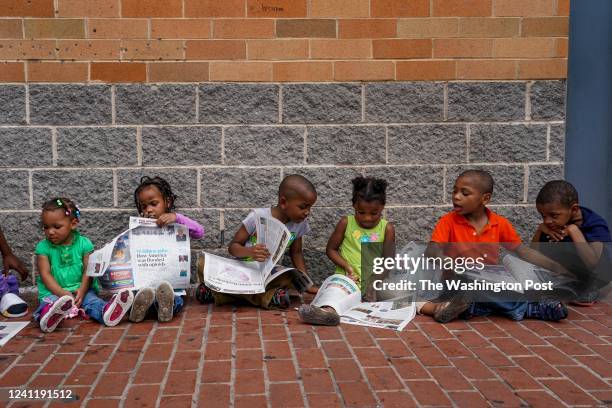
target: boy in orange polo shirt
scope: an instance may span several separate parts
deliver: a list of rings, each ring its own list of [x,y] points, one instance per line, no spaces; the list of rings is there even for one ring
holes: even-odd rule
[[[509,221],[486,207],[491,198],[494,184],[492,176],[488,172],[480,170],[469,170],[462,173],[456,180],[453,192],[453,211],[440,218],[432,234],[431,243],[427,252],[428,256],[470,257],[474,258],[483,257],[487,264],[497,264],[499,257],[499,244],[514,252],[521,258],[550,270],[561,270],[560,266],[548,258],[526,246],[522,245],[521,240]],[[460,293],[450,301],[439,303],[428,302],[424,303],[417,303],[417,310],[422,314],[432,315],[437,322],[446,323],[456,318],[463,313],[466,317],[494,314],[501,314],[516,320],[531,318],[556,321],[567,317],[567,310],[563,304],[557,301],[525,302],[494,301],[488,302],[470,302],[469,298]],[[444,250],[443,249],[445,243],[453,243]]]

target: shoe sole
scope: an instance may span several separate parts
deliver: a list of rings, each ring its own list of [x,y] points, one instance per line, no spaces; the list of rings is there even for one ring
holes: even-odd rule
[[[40,327],[43,332],[53,332],[69,313],[72,308],[74,300],[71,296],[65,295],[58,299],[47,312],[40,321]],[[56,317],[56,319],[52,325],[47,325],[47,322],[53,318],[51,317]]]
[[[330,311],[326,311],[322,308],[314,307],[310,305],[303,305],[299,308],[298,313],[300,317],[303,322],[316,325],[335,326],[340,323],[340,318],[338,314],[334,312]]]
[[[155,299],[155,291],[151,288],[143,288],[137,292],[132,305],[129,316],[129,321],[137,323],[143,321],[149,309],[153,303]]]
[[[434,320],[440,323],[447,323],[459,317],[459,315],[469,308],[470,305],[471,304],[464,299],[460,299],[450,303],[447,307],[440,311],[434,314]]]
[[[115,297],[113,302],[103,314],[103,321],[106,326],[113,327],[119,324],[122,319],[130,308],[134,300],[134,296],[131,290],[127,289],[119,292]],[[117,307],[121,307],[121,313],[113,319],[111,319],[114,311]],[[123,298],[122,294],[126,294],[126,299],[121,299]]]
[[[159,284],[156,290],[155,296],[158,304],[158,321],[162,322],[166,322],[171,321],[173,317],[174,298],[174,294],[171,284],[164,282]]]

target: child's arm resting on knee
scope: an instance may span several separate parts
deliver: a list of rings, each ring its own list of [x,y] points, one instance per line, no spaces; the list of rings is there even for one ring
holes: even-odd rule
[[[247,231],[244,225],[241,225],[240,229],[237,231],[229,245],[228,250],[230,254],[238,258],[250,257],[255,260],[261,262],[265,261],[270,255],[268,249],[262,244],[258,244],[247,248],[244,244],[248,240],[250,235]]]
[[[291,258],[293,266],[297,269],[303,272],[307,272],[306,267],[304,256],[303,257],[302,237],[298,237],[292,244],[289,248],[289,254]]]
[[[88,262],[89,254],[85,254],[82,259],[83,265],[82,274],[82,278],[81,283],[75,297],[75,306],[80,307],[84,298],[88,291],[93,277],[88,276],[86,272],[87,272],[87,266]]]
[[[575,245],[578,254],[588,269],[593,269],[598,265],[603,249],[603,243],[598,241],[592,242],[587,241],[579,227],[574,224],[568,224],[565,229],[568,235]]]
[[[57,282],[54,278],[51,273],[51,269],[49,260],[47,256],[41,255],[37,255],[37,266],[42,282],[49,291],[53,294],[59,297],[66,295],[73,295],[68,291],[63,289]]]
[[[348,263],[341,255],[339,251],[340,246],[343,240],[348,223],[347,217],[343,217],[338,223],[328,241],[326,249],[326,253],[329,259],[335,264],[346,271],[348,276],[355,281],[357,277]]]
[[[8,243],[5,238],[3,233],[0,228],[0,252],[2,255],[4,266],[4,273],[8,274],[10,269],[16,270],[20,275],[23,281],[27,278],[28,274],[27,270],[23,264],[13,253]]]
[[[563,275],[570,275],[569,271],[560,264],[554,261],[543,254],[525,245],[521,244],[514,249],[515,253],[522,259],[528,262],[557,273]]]

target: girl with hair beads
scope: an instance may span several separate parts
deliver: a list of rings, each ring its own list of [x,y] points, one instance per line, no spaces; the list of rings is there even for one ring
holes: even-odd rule
[[[76,230],[80,217],[80,209],[68,198],[55,198],[43,203],[41,219],[46,239],[39,242],[35,250],[39,275],[37,279],[40,304],[33,317],[38,321],[43,332],[52,332],[71,312],[73,307],[82,308],[86,314],[95,320],[108,326],[116,326],[130,307],[134,298],[131,290],[125,289],[114,295],[108,303],[97,296],[98,286],[97,281],[86,275],[88,258],[94,247],[91,241]]]
[[[143,176],[134,193],[135,204],[140,216],[157,219],[157,225],[161,227],[167,225],[176,223],[184,225],[188,228],[190,237],[194,239],[202,238],[204,234],[204,227],[197,222],[181,214],[174,212],[177,197],[172,191],[168,182],[160,177],[153,177]],[[149,287],[141,288],[136,294],[129,318],[133,322],[142,322],[149,310],[156,311],[157,317],[160,322],[171,321],[174,315],[182,309],[184,302],[182,297],[174,294],[173,288],[169,282],[163,281],[154,289]]]
[[[390,257],[395,254],[395,231],[393,225],[383,218],[382,214],[386,201],[386,190],[387,184],[386,180],[369,177],[357,177],[352,180],[353,188],[352,202],[355,213],[344,217],[340,220],[328,241],[326,251],[327,255],[337,267],[335,273],[346,275],[356,282],[361,289],[366,292],[365,298],[369,301],[375,301],[375,294],[369,284],[363,282],[361,267],[361,259],[362,243],[382,243],[382,253],[372,255]],[[302,305],[299,310],[299,315],[304,322],[313,324],[332,325],[339,325],[339,316],[333,308],[327,307],[320,308],[312,305]]]

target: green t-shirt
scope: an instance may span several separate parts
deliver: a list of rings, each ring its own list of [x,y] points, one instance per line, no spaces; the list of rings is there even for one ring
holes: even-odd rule
[[[83,271],[83,256],[91,253],[94,249],[92,242],[77,231],[73,231],[73,238],[71,244],[67,245],[55,245],[46,239],[38,243],[35,250],[36,255],[46,256],[49,260],[52,275],[60,287],[68,291],[74,291],[78,290],[81,284]],[[40,301],[52,294],[42,281],[39,274],[37,280]],[[98,292],[98,284],[95,278],[90,287]]]
[[[359,278],[358,286],[362,289],[362,282],[361,257],[362,243],[383,243],[387,224],[387,220],[381,219],[377,226],[371,229],[367,229],[360,227],[356,220],[354,214],[347,216],[347,225],[339,251],[342,257],[352,268]],[[337,266],[335,273],[346,275],[345,270]],[[381,254],[373,254],[377,256],[382,256],[382,246],[381,248]]]

